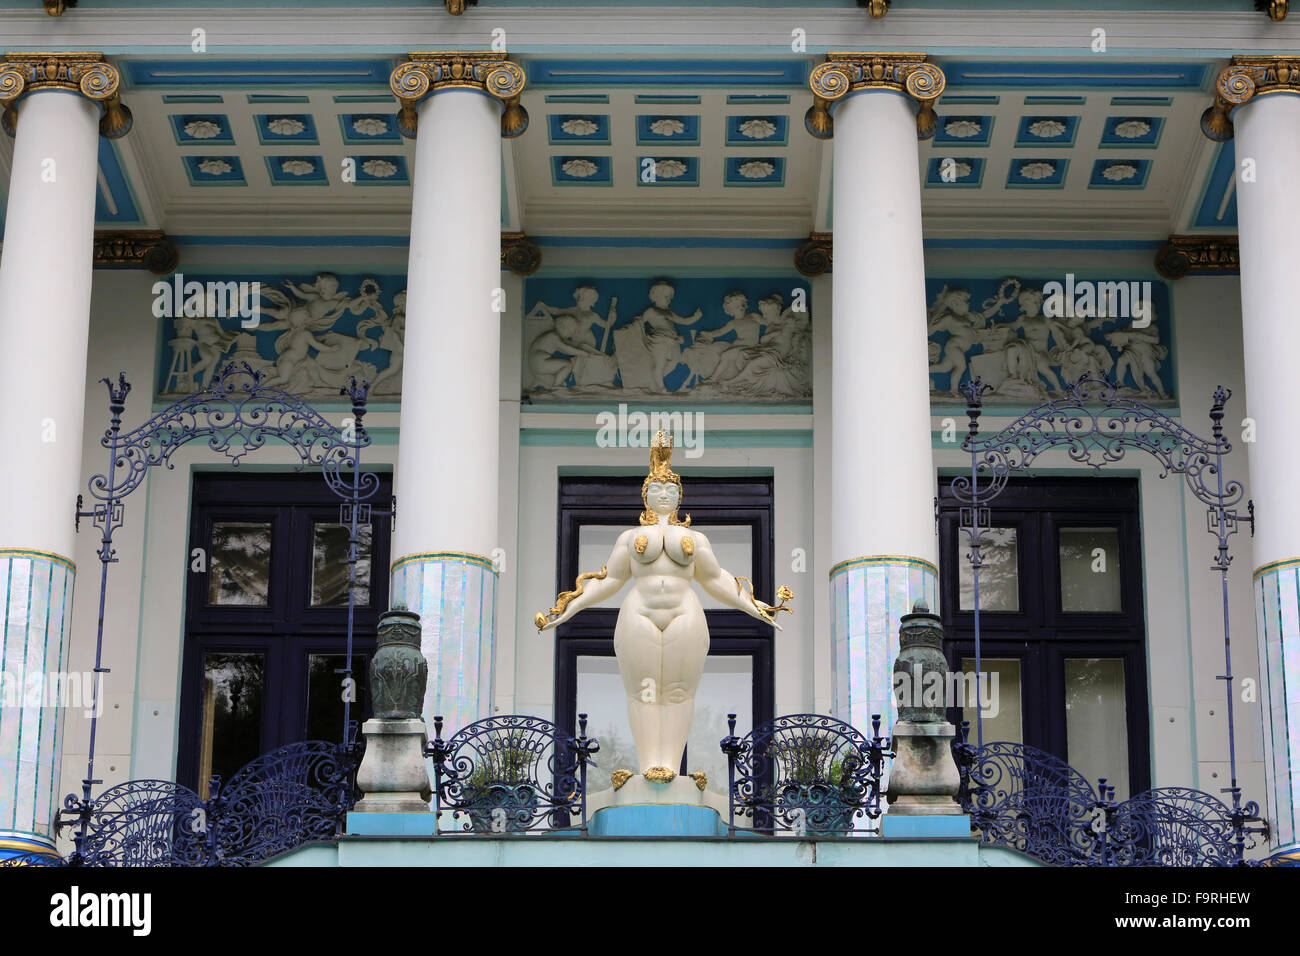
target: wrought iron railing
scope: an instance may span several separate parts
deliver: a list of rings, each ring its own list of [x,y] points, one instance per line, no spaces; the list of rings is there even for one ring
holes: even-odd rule
[[[728,714],[729,735],[720,742],[728,761],[729,832],[737,833],[737,819],[751,823],[746,829],[767,833],[790,832],[797,836],[845,836],[871,830],[881,814],[881,784],[885,760],[892,757],[890,738],[880,736],[880,715],[873,715],[870,739],[842,720],[819,714],[786,715],[764,723],[742,738],[735,736],[736,714]]]
[[[425,750],[434,763],[434,808],[438,815],[438,832],[508,835],[528,831],[568,829],[575,827],[586,832],[586,769],[600,745],[586,734],[587,714],[579,714],[578,736],[573,738],[547,719],[523,715],[499,715],[471,723],[446,740],[442,739],[443,717],[434,717],[435,738]]]
[[[88,802],[70,794],[56,824],[59,829],[73,828],[74,850],[66,859],[29,854],[0,861],[0,866],[164,867],[251,866],[308,843],[336,839],[358,797],[355,779],[360,749],[323,741],[306,741],[285,746],[254,759],[223,782],[220,777],[211,777],[207,799],[179,783],[154,779],[133,780],[110,787]]]
[[[1184,787],[1156,788],[1117,802],[1114,788],[1101,778],[1096,789],[1067,762],[1036,748],[1002,740],[978,746],[968,743],[969,723],[964,723],[952,750],[962,779],[957,799],[983,843],[1017,850],[1049,864],[1061,866],[1170,866],[1181,867],[1250,865],[1244,854],[1270,833],[1254,802],[1227,804],[1206,792]]]

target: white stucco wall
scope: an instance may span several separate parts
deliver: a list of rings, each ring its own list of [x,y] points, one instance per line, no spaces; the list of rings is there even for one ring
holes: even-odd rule
[[[124,526],[114,535],[118,562],[111,566],[104,653],[107,675],[95,773],[105,786],[131,778],[174,774],[191,473],[225,465],[200,446],[178,453],[174,471],[155,469],[127,504]],[[503,319],[499,541],[506,564],[500,582],[495,706],[500,712],[553,713],[554,638],[536,634],[531,615],[554,600],[557,483],[561,474],[645,474],[646,450],[595,448],[595,413],[549,410],[519,404],[522,279],[504,275],[508,310]],[[1211,792],[1227,785],[1222,643],[1217,578],[1209,569],[1214,540],[1206,531],[1204,511],[1175,476],[1161,481],[1156,464],[1133,457],[1119,472],[1140,477],[1154,784],[1196,786]],[[740,414],[706,413],[707,426],[725,440],[706,441],[702,458],[674,462],[688,489],[693,474],[771,475],[777,504],[774,543],[776,579],[796,591],[795,612],[775,641],[777,713],[830,709],[827,531],[835,518],[829,496],[829,408],[815,400],[813,410]],[[134,385],[125,416],[127,428],[140,424],[151,405],[159,334],[150,309],[152,276],[132,270],[95,272],[83,473],[102,471],[105,456],[98,443],[108,420],[100,376],[125,371]],[[1192,277],[1172,284],[1177,394],[1187,427],[1208,435],[1206,411],[1215,384],[1234,389],[1225,425],[1235,440],[1245,413],[1237,279]],[[544,271],[557,275],[792,275],[789,250],[547,248]],[[1120,278],[1153,278],[1150,251],[962,249],[928,250],[927,271],[939,277],[1048,276],[1101,270]],[[405,248],[306,248],[213,246],[183,248],[182,271],[241,274],[254,259],[259,274],[325,271],[402,275]],[[72,668],[89,671],[93,665],[98,589],[97,532],[85,521],[78,539]],[[1248,533],[1237,536],[1231,585],[1234,671],[1241,677],[1257,677]],[[1237,704],[1239,781],[1252,798],[1264,794],[1258,703]],[[830,281],[824,277],[813,281],[814,363],[820,396],[829,370]],[[78,717],[68,722],[59,792],[78,790],[85,766],[89,722]],[[380,471],[395,467],[397,414],[390,406],[367,417],[376,442],[366,460]],[[746,447],[724,439],[726,430],[807,431],[808,439],[794,447]],[[291,456],[268,447],[242,468],[287,468]],[[968,462],[956,449],[938,444],[934,451],[938,468],[959,468]],[[870,356],[863,358],[863,398],[888,413],[890,398],[869,393]],[[564,431],[570,438],[545,444],[520,436],[539,429]],[[791,554],[798,547],[809,553],[808,571],[791,571]],[[1231,476],[1247,482],[1245,455],[1233,455]],[[1068,460],[1043,458],[1044,468],[1072,469]],[[931,419],[936,438],[947,414]],[[990,414],[983,423],[990,431],[1000,423]]]

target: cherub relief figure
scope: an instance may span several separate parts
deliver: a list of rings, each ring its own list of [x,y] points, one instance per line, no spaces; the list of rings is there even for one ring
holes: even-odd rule
[[[698,307],[690,317],[683,317],[669,307],[676,290],[671,283],[661,280],[652,285],[649,291],[650,306],[635,320],[643,332],[645,345],[651,356],[654,366],[653,373],[660,391],[669,391],[665,379],[681,361],[683,336],[677,331],[678,327],[690,327],[702,319],[703,313]]]
[[[338,289],[338,277],[331,273],[321,273],[313,283],[300,286],[291,282],[284,282],[285,287],[300,301],[295,302],[279,290],[264,288],[261,294],[276,304],[272,307],[262,306],[262,311],[275,317],[276,321],[261,324],[258,329],[270,331],[285,330],[275,341],[277,356],[274,374],[265,381],[266,385],[286,386],[305,376],[308,384],[320,383],[319,370],[315,368],[311,352],[322,353],[339,351],[342,344],[331,344],[316,338],[317,334],[331,328],[336,320],[348,310],[358,313],[371,305],[370,301],[362,296],[352,298]]]
[[[370,394],[393,393],[400,390],[404,355],[405,312],[407,292],[403,290],[394,295],[393,314],[389,315],[376,298],[371,304],[374,314],[357,325],[358,335],[363,335],[371,328],[379,328],[381,332],[378,347],[389,353],[389,364],[372,380]]]
[[[198,361],[190,367],[189,376],[185,382],[178,382],[178,387],[185,386],[182,390],[201,391],[210,377],[214,374],[221,359],[239,336],[239,331],[224,329],[216,317],[196,317],[178,316],[173,320],[177,339],[193,338],[193,343],[180,346],[173,344],[173,348],[197,349]]]
[[[618,373],[617,362],[606,351],[612,328],[617,320],[617,298],[611,298],[607,315],[603,317],[593,309],[601,294],[593,285],[580,285],[573,290],[575,306],[565,308],[556,308],[539,301],[528,317],[548,316],[558,330],[560,317],[572,318],[573,322],[563,323],[567,334],[560,335],[570,348],[578,348],[582,354],[572,355],[570,369],[576,386],[611,386]],[[539,384],[544,384],[547,373],[539,376]],[[597,326],[601,330],[599,342],[594,330]]]
[[[553,327],[536,337],[529,347],[528,364],[540,386],[556,388],[563,386],[575,369],[580,358],[587,355],[604,356],[595,346],[583,341],[581,321],[575,316],[567,313],[557,313]]]
[[[1115,379],[1122,384],[1130,374],[1140,395],[1149,395],[1161,399],[1168,399],[1159,375],[1159,364],[1168,354],[1167,348],[1159,343],[1159,332],[1153,327],[1139,329],[1126,329],[1113,331],[1105,335],[1108,344],[1121,351],[1115,363]]]
[[[762,327],[761,316],[748,311],[748,298],[743,292],[733,291],[724,296],[722,309],[730,319],[719,328],[696,333],[693,344],[682,353],[681,360],[692,370],[687,386],[696,384],[700,380],[716,378],[723,381],[736,373],[745,349],[758,345]],[[719,341],[729,334],[734,334],[734,340]]]

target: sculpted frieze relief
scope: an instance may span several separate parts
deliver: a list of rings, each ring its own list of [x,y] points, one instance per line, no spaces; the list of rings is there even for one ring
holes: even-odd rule
[[[530,281],[525,294],[534,304],[525,317],[524,393],[536,401],[582,398],[681,398],[746,401],[799,401],[811,398],[811,320],[808,291],[804,284],[749,280],[732,284],[721,280],[622,279],[588,283],[548,279]],[[566,291],[573,305],[555,304]]]
[[[164,319],[167,350],[159,388],[160,396],[178,396],[202,390],[227,362],[244,362],[268,374],[264,382],[304,397],[338,399],[340,389],[352,377],[371,381],[371,397],[397,396],[401,389],[406,290],[391,292],[375,277],[340,277],[333,273],[320,273],[310,280],[284,280],[278,283],[205,281],[180,276],[175,294],[165,287],[172,279],[156,285],[155,313]],[[390,289],[404,285],[404,279],[386,279]]]
[[[1010,278],[927,282],[930,377],[933,403],[944,404],[961,399],[960,387],[976,376],[993,389],[986,401],[1008,405],[1033,404],[1060,396],[1066,387],[1088,372],[1114,379],[1123,395],[1155,403],[1174,402],[1173,373],[1169,344],[1171,329],[1167,288],[1161,282],[1097,281],[1076,278],[1073,274],[1043,281]]]

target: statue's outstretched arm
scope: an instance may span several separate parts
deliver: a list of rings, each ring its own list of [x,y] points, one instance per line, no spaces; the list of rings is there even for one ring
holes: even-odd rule
[[[599,572],[589,572],[579,575],[573,590],[560,593],[556,600],[556,604],[547,611],[539,612],[534,616],[534,622],[540,632],[559,625],[585,608],[598,604],[617,593],[631,576],[631,570],[628,541],[632,532],[628,531],[620,535],[606,563]]]
[[[784,606],[785,602],[793,597],[789,589],[783,586],[777,590],[780,603],[774,607],[756,599],[752,593],[752,586],[746,590],[740,582],[749,580],[735,577],[721,567],[706,537],[698,533],[694,533],[695,547],[694,558],[695,578],[707,593],[723,604],[740,610],[781,630],[780,626],[776,621],[776,611],[783,610],[792,613],[792,609]]]

